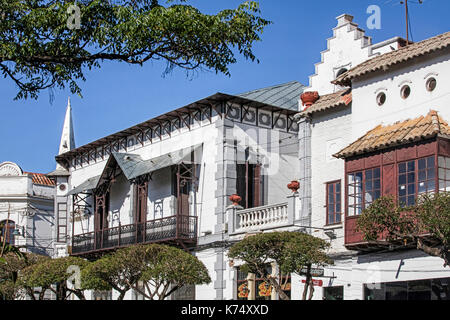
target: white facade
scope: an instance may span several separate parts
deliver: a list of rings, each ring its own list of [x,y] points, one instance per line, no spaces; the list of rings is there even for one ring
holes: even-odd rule
[[[53,252],[52,242],[53,224],[53,202],[54,186],[48,184],[39,184],[33,182],[33,174],[29,173],[24,173],[20,167],[16,164],[11,162],[4,162],[0,164],[0,222],[4,222],[8,221],[14,225],[14,229],[8,230],[7,235],[8,240],[11,241],[23,251],[52,256]],[[5,228],[2,233],[6,232]]]
[[[446,49],[431,54],[402,63],[383,71],[369,73],[352,81],[352,103],[348,106],[341,106],[313,114],[310,119],[311,137],[311,165],[312,215],[311,224],[316,234],[330,242],[332,246],[330,252],[335,260],[335,265],[325,268],[325,278],[320,278],[323,282],[323,288],[316,287],[313,299],[320,300],[324,298],[324,290],[328,287],[341,287],[344,300],[365,300],[364,288],[368,285],[390,284],[403,281],[450,278],[450,268],[444,268],[442,259],[429,256],[417,250],[398,251],[377,253],[364,253],[347,250],[344,245],[345,219],[345,161],[331,156],[379,125],[387,125],[427,115],[430,110],[436,110],[444,120],[450,121],[450,91],[447,85],[450,75],[450,55]],[[329,42],[329,48],[323,55],[323,62],[316,67],[318,74],[311,77],[311,91],[319,91],[320,96],[337,91],[330,82],[334,71],[340,69],[347,63],[352,67],[363,61],[373,57],[371,48],[383,48],[384,44],[365,47],[349,43],[345,37],[352,38],[341,25],[345,16],[341,16],[337,27],[334,31],[335,36]],[[326,189],[328,182],[340,181],[341,185],[342,223],[327,226],[326,219],[327,194]],[[402,98],[400,92],[403,85],[410,85],[411,93],[407,99]],[[432,91],[427,90],[426,83],[429,78],[436,78],[437,87]],[[377,102],[377,95],[381,92],[386,93],[386,102],[380,107]],[[348,28],[354,28],[351,23]]]

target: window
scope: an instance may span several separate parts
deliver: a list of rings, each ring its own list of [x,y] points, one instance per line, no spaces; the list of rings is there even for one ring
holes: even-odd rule
[[[349,70],[345,69],[347,68],[342,68],[337,72],[336,77],[337,78],[342,75]]]
[[[401,96],[403,99],[407,99],[410,95],[411,93],[411,88],[407,85],[406,85],[401,88]]]
[[[344,287],[342,286],[336,286],[334,287],[329,287],[323,288],[323,300],[345,300],[343,299],[344,293]]]
[[[255,300],[272,300],[272,293],[273,289],[271,285],[261,278],[256,277],[254,276],[249,278],[255,280],[249,281],[248,278],[248,274],[237,268],[237,300],[247,300],[251,298],[250,291],[254,293],[253,294]],[[279,275],[278,281],[284,293],[290,298],[291,296],[291,275]],[[272,272],[272,268],[269,264],[266,268],[266,273],[271,274]]]
[[[57,222],[57,241],[60,242],[66,242],[67,234],[67,204],[65,203],[58,203]]]
[[[249,295],[249,290],[248,286],[247,273],[243,272],[239,269],[237,271],[237,300],[247,300]]]
[[[329,225],[341,223],[342,208],[341,201],[341,182],[340,181],[336,182],[327,183],[327,217],[326,224]]]
[[[2,244],[5,239],[7,244],[14,245],[14,238],[15,222],[11,220],[5,220],[0,222],[0,229],[1,241],[0,241]]]
[[[240,204],[246,209],[257,207],[261,205],[261,166],[256,164],[250,164],[248,161],[244,164],[236,164],[237,172],[237,176],[236,185],[237,193],[242,199]]]
[[[431,279],[408,281],[373,284],[364,284],[364,299],[367,300],[425,300],[443,300],[447,301],[450,300],[450,278],[444,278],[440,279]]]
[[[444,157],[440,156],[438,159],[439,190],[440,191],[450,191],[450,158],[448,157]]]
[[[365,208],[366,208],[381,196],[381,172],[380,167],[354,173],[348,174],[348,215],[351,216],[360,215]]]
[[[378,94],[376,99],[378,106],[382,106],[386,101],[387,98],[385,93],[383,92],[382,92]]]
[[[433,78],[429,78],[426,83],[426,87],[427,91],[431,92],[434,91],[437,85],[437,81],[436,79],[432,77]]]
[[[415,204],[415,200],[419,194],[434,192],[436,188],[435,184],[435,160],[434,156],[406,162],[398,164],[398,194],[399,204],[403,206],[411,206]]]

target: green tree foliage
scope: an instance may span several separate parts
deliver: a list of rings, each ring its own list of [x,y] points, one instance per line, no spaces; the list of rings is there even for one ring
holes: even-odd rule
[[[0,0],[0,70],[5,78],[13,80],[19,89],[16,99],[31,97],[36,99],[40,91],[46,88],[64,88],[68,85],[72,93],[82,94],[77,81],[85,80],[84,69],[100,68],[103,61],[110,60],[140,65],[148,61],[162,60],[168,64],[165,72],[170,72],[175,66],[188,71],[205,69],[229,75],[229,66],[237,61],[236,54],[242,55],[247,59],[256,60],[253,50],[254,43],[261,40],[260,36],[264,28],[271,23],[261,17],[258,3],[254,1],[246,1],[234,9],[223,10],[214,15],[206,14],[188,4],[188,0],[165,0],[163,5],[154,0],[119,0],[115,1],[97,0],[79,0],[75,2],[79,10],[79,28],[77,24],[77,12],[73,10],[74,1],[54,0]]]
[[[84,289],[103,290],[109,290],[113,289],[119,292],[118,300],[122,300],[128,290],[134,289],[149,299],[162,299],[166,298],[176,290],[185,285],[205,284],[211,282],[206,268],[197,258],[186,252],[177,248],[164,245],[152,244],[150,245],[137,245],[118,250],[99,259],[82,271],[82,285]]]
[[[88,261],[81,258],[73,257],[62,257],[64,258],[48,259],[38,264],[31,265],[20,272],[18,281],[20,285],[32,288],[42,288],[39,292],[39,299],[42,300],[46,291],[49,290],[55,294],[57,300],[66,300],[71,294],[75,294],[79,299],[83,300],[85,299],[84,294],[82,289],[68,284],[72,274],[68,272],[70,266],[78,266],[81,272],[90,264]]]
[[[186,285],[196,285],[207,284],[211,282],[207,269],[202,262],[192,255],[180,249],[168,246],[156,245],[151,245],[147,247],[147,260],[148,264],[140,279],[143,283],[146,290],[141,290],[138,286],[134,286],[135,289],[149,299],[157,299],[162,300],[170,296],[172,293]]]
[[[49,259],[48,257],[31,253],[24,253],[18,254],[15,252],[11,251],[5,254],[0,261],[0,296],[7,300],[13,300],[18,298],[22,298],[26,295],[29,295],[34,300],[33,288],[25,285],[19,281],[19,275],[21,271],[30,266],[38,264]]]
[[[292,232],[273,232],[271,233],[263,233],[250,236],[235,244],[229,250],[228,256],[233,259],[238,259],[244,262],[242,269],[247,272],[256,274],[271,284],[283,300],[289,299],[282,289],[276,277],[266,273],[266,266],[270,263],[275,262],[279,267],[282,274],[296,273],[306,275],[306,282],[305,289],[303,293],[303,299],[306,300],[308,291],[310,289],[309,299],[312,298],[313,291],[311,269],[314,266],[318,267],[334,263],[327,255],[325,250],[330,247],[326,241],[304,233]]]
[[[415,206],[406,208],[398,206],[393,197],[383,197],[378,199],[368,208],[363,213],[358,219],[357,224],[357,230],[361,232],[365,240],[374,242],[381,241],[387,242],[393,245],[408,246],[414,246],[418,249],[432,256],[441,257],[444,261],[444,266],[448,266],[450,261],[449,251],[450,237],[450,192],[439,192],[441,193],[425,194],[420,196]]]

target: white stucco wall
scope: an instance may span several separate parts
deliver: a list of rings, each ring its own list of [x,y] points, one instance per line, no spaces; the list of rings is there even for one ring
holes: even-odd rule
[[[446,121],[450,121],[450,89],[447,85],[450,81],[450,53],[434,55],[419,59],[401,65],[401,67],[393,68],[382,73],[373,74],[369,77],[359,79],[353,83],[352,93],[353,97],[352,136],[355,140],[379,124],[388,125],[398,121],[416,118],[422,115],[426,115],[432,109],[437,111]],[[433,92],[426,91],[426,82],[429,77],[434,77],[437,81],[437,87]],[[411,93],[408,99],[401,98],[400,93],[401,87],[406,84],[410,85]],[[382,91],[386,93],[387,99],[384,105],[378,106],[376,99],[377,94]]]

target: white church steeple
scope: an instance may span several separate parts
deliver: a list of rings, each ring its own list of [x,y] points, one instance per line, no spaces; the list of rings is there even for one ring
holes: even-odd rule
[[[70,101],[70,97],[69,97],[66,111],[64,123],[61,137],[59,150],[58,155],[60,155],[71,150],[75,148],[75,144],[73,127],[72,116],[72,110]]]
[[[58,155],[65,153],[75,148],[74,132],[73,127],[72,114],[72,110],[69,96],[68,100],[66,112],[62,131],[59,148]],[[69,171],[65,168],[61,164],[57,162],[56,166],[56,170],[46,175],[48,176],[53,177],[70,176]]]

